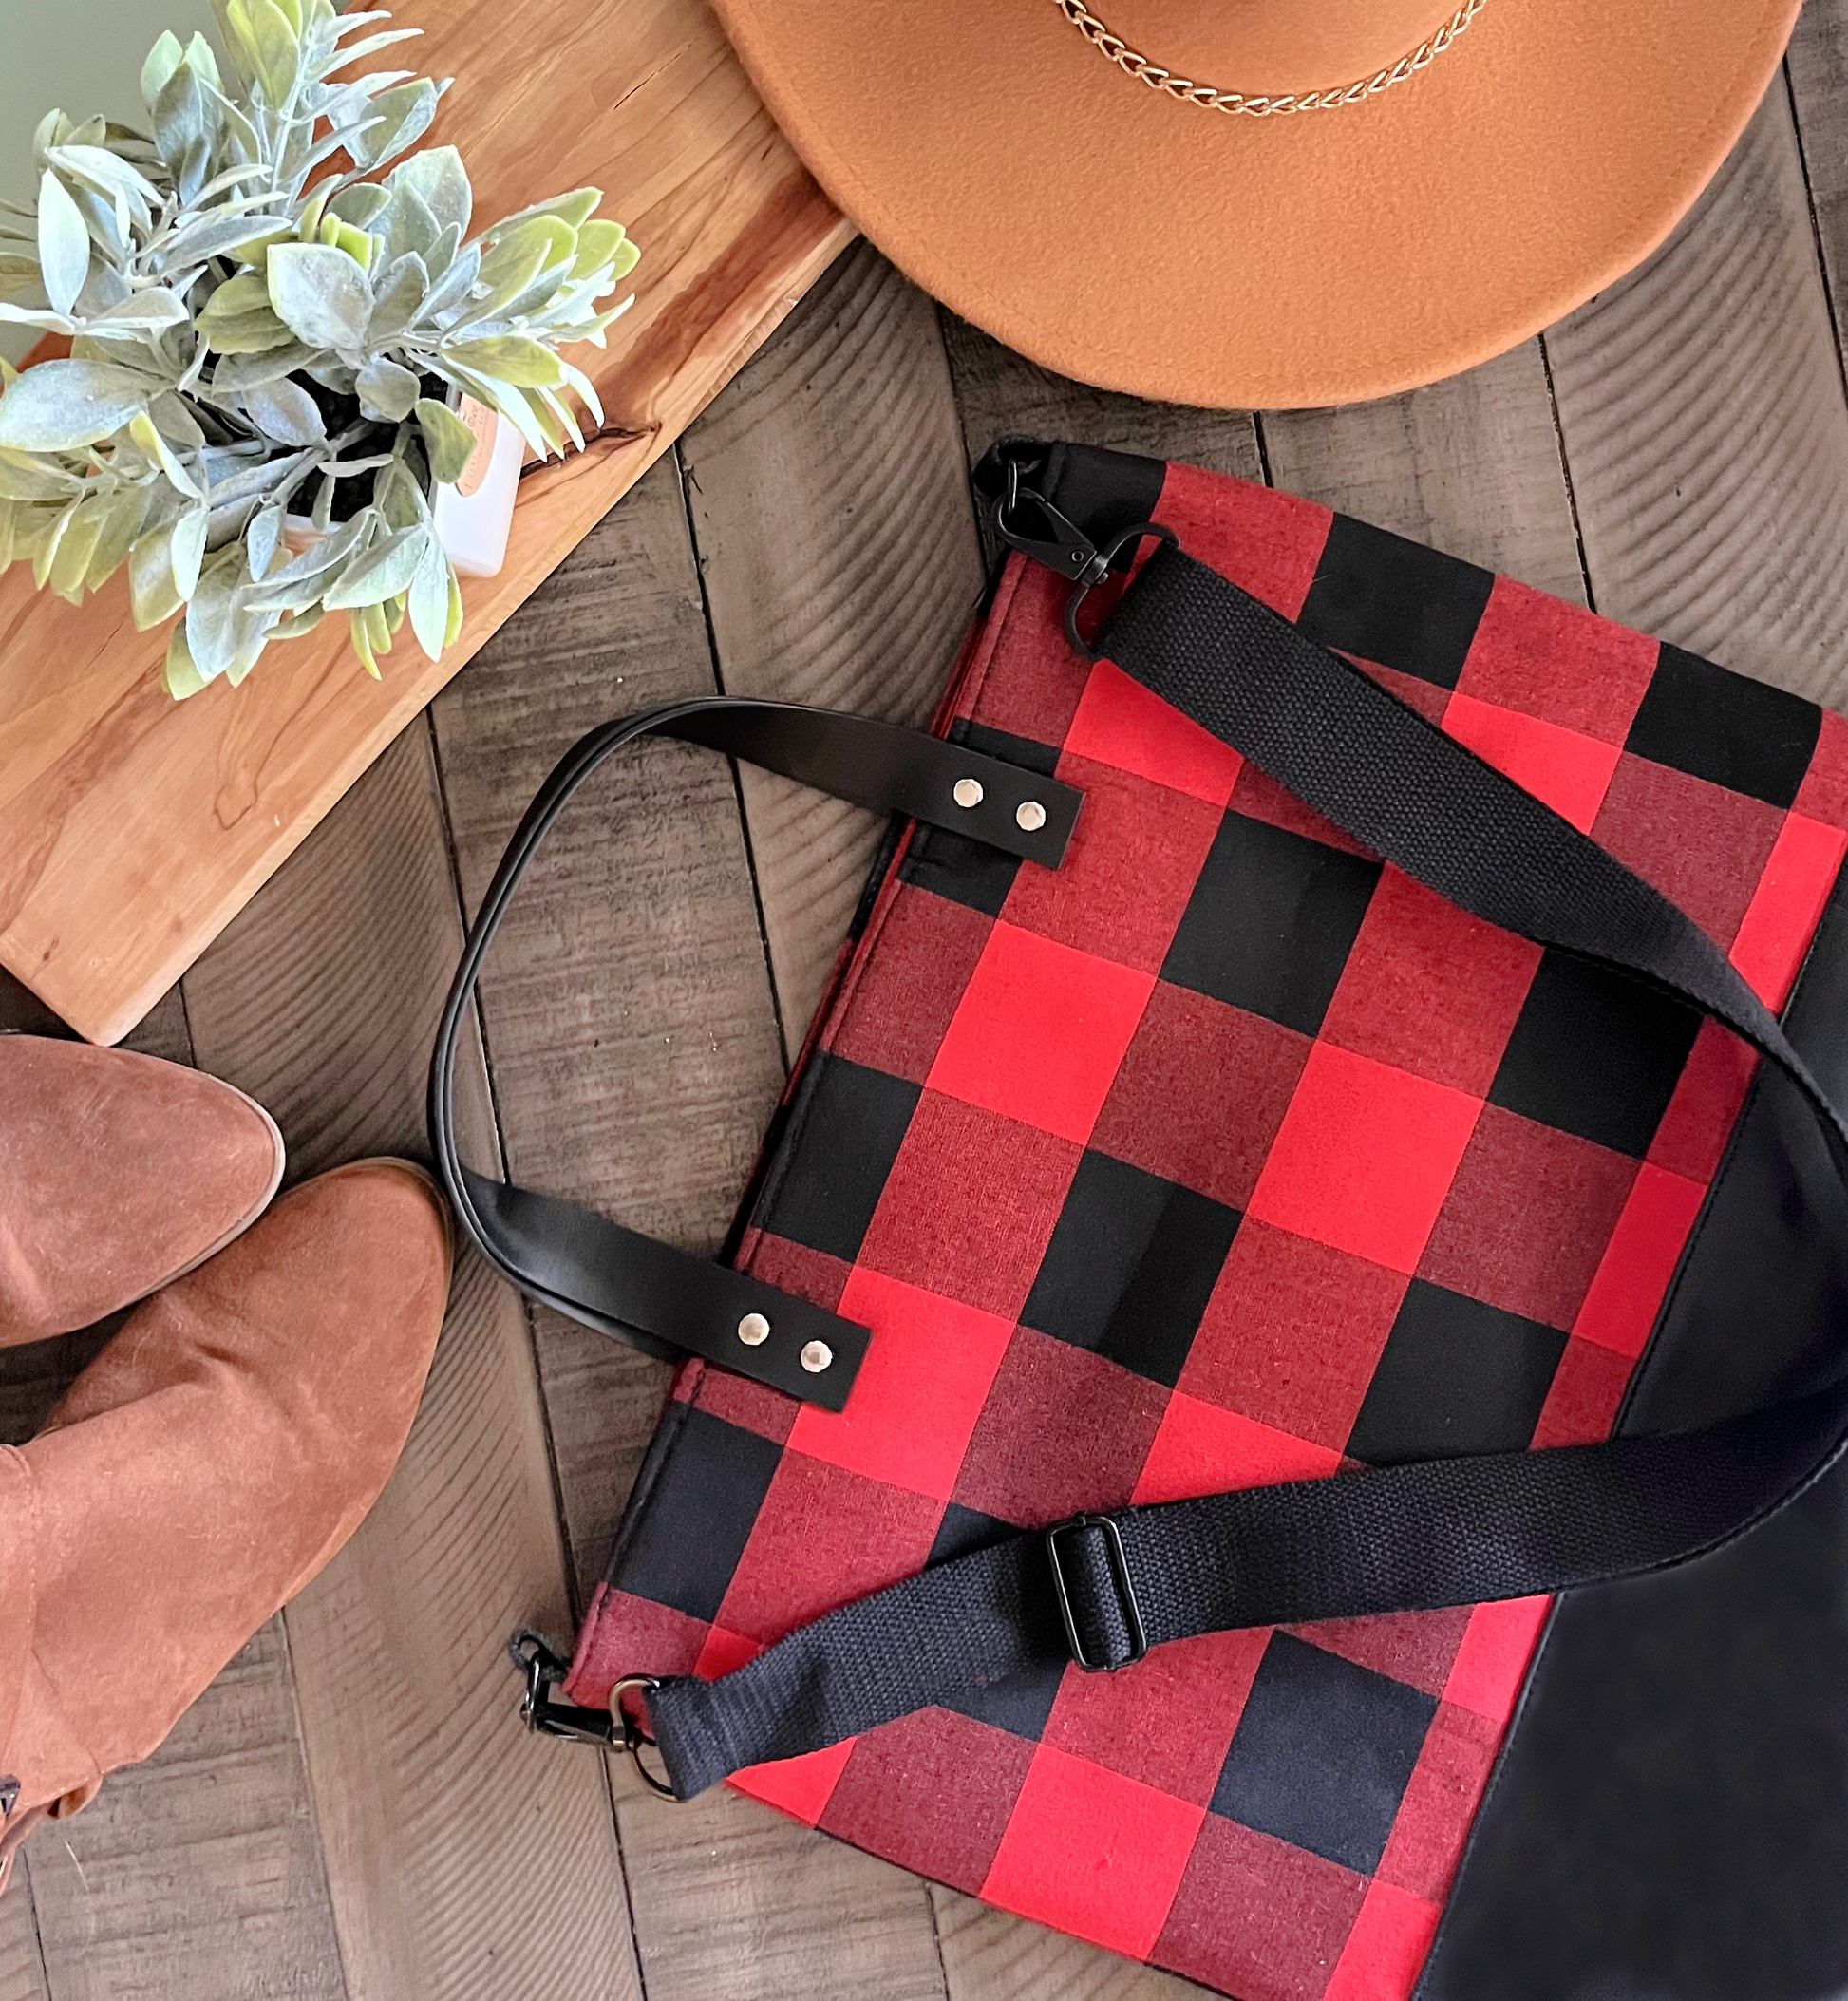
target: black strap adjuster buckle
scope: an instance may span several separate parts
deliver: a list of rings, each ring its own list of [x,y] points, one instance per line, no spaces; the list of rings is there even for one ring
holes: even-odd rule
[[[1146,1630],[1133,1586],[1119,1526],[1110,1517],[1082,1514],[1051,1526],[1044,1537],[1068,1647],[1074,1665],[1086,1672],[1114,1671],[1141,1660],[1148,1651]],[[1087,1651],[1086,1631],[1093,1640],[1103,1640],[1108,1652],[1095,1653]],[[1122,1640],[1111,1645],[1109,1629],[1120,1624]]]

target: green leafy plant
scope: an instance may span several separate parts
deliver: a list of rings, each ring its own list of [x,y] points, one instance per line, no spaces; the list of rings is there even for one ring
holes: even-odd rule
[[[471,236],[472,185],[453,146],[413,151],[447,85],[401,70],[338,75],[417,30],[380,28],[385,11],[336,15],[328,0],[214,0],[224,63],[204,38],[161,34],[141,76],[151,133],[51,112],[36,131],[37,203],[0,207],[0,317],[70,339],[70,355],[17,371],[0,361],[0,564],[29,559],[36,582],[76,603],[127,563],[136,625],[144,631],[182,611],[166,652],[166,686],[178,698],[218,677],[239,684],[271,640],[302,635],[330,612],[347,611],[354,651],[370,673],[405,618],[432,660],[457,636],[462,597],[431,519],[430,486],[461,478],[476,441],[446,400],[451,387],[501,413],[541,458],[585,442],[573,399],[602,424],[594,386],[557,349],[594,341],[630,302],[604,307],[639,255],[618,223],[594,217],[601,193],[589,187],[534,205]]]

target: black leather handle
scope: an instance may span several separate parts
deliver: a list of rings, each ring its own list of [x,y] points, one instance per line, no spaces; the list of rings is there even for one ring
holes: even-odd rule
[[[461,1162],[452,1122],[457,1035],[483,960],[518,885],[546,835],[575,792],[610,755],[646,736],[669,736],[718,749],[857,803],[953,830],[1050,869],[1061,865],[1083,795],[1057,781],[914,729],[842,712],[745,698],[703,696],[610,723],[579,739],[558,763],[520,821],[472,924],[438,1029],[430,1071],[427,1122],[438,1173],[466,1233],[484,1257],[522,1291],[578,1321],[664,1359],[693,1353],[832,1411],[842,1408],[868,1345],[865,1329],[724,1266],[653,1239],[571,1202],[483,1178]]]

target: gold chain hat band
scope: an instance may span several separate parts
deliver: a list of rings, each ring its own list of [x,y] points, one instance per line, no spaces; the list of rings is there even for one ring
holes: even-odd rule
[[[1175,99],[1226,114],[1263,117],[1332,109],[1365,102],[1417,75],[1451,46],[1483,9],[1488,0],[1466,0],[1430,37],[1390,66],[1354,83],[1317,91],[1263,96],[1218,88],[1179,77],[1134,50],[1089,9],[1083,0],[1053,0],[1063,15],[1104,56],[1124,73]]]

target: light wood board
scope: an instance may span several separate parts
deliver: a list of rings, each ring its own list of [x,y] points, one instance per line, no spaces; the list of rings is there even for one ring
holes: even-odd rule
[[[461,641],[433,665],[405,638],[387,659],[382,685],[356,669],[338,618],[296,646],[273,648],[242,689],[216,684],[182,706],[170,703],[157,671],[166,634],[134,632],[123,578],[77,610],[31,589],[29,571],[17,566],[0,581],[0,961],[84,1035],[116,1041],[148,1010],[383,749],[665,448],[849,237],[779,137],[700,0],[623,0],[562,12],[533,0],[407,0],[397,18],[426,31],[413,57],[432,74],[456,78],[431,136],[462,146],[475,179],[478,217],[510,213],[540,196],[594,182],[643,249],[633,310],[611,330],[609,349],[577,354],[597,384],[612,434],[525,479],[505,568],[497,578],[463,585],[466,622]]]

